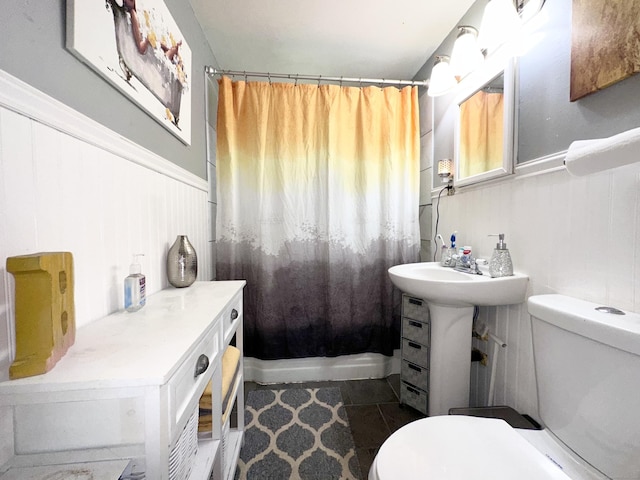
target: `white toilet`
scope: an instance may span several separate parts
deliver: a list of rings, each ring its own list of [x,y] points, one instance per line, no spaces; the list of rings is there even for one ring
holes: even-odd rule
[[[532,319],[534,353],[540,417],[545,430],[524,430],[511,428],[504,420],[456,415],[431,417],[412,422],[392,434],[379,450],[369,473],[369,480],[445,480],[469,479],[490,480],[593,479],[640,480],[640,314],[627,312],[623,315],[595,310],[598,305],[560,295],[542,295],[529,297],[528,306]]]

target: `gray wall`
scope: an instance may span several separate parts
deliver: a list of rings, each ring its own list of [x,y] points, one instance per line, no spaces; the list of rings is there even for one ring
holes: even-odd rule
[[[518,162],[522,162],[567,149],[570,143],[575,140],[610,136],[640,125],[640,104],[636,101],[640,96],[640,76],[636,75],[574,102],[569,102],[571,43],[571,0],[548,0],[540,13],[550,16],[542,40],[538,45],[519,60],[520,77]]]
[[[518,164],[566,150],[571,142],[575,140],[609,136],[640,125],[640,107],[636,100],[640,95],[640,75],[636,75],[575,102],[569,102],[569,90],[571,47],[571,0],[547,0],[540,14],[548,18],[539,32],[541,40],[536,46],[518,59],[519,78],[518,123]],[[448,113],[449,107],[456,94],[455,93],[434,99],[434,159],[453,158],[453,119]],[[457,33],[454,29],[414,78],[424,79],[429,77],[436,53],[450,55]],[[478,0],[458,23],[479,27],[486,0]]]
[[[204,65],[217,66],[214,56],[195,17],[190,4],[185,0],[164,0],[192,51],[193,58],[192,73],[192,137],[190,147],[184,144],[105,80],[65,49],[66,0],[24,0],[16,1],[2,0],[2,13],[0,17],[1,46],[0,51],[0,68],[113,130],[202,178],[207,178],[205,102]],[[98,1],[104,4],[104,0],[76,0],[81,1]]]

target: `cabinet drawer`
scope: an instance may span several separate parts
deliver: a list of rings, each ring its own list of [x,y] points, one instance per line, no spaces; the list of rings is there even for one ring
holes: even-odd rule
[[[402,359],[409,362],[425,367],[429,366],[429,355],[428,348],[425,346],[416,342],[403,338],[402,341]]]
[[[428,412],[427,408],[428,404],[428,396],[425,392],[410,385],[408,385],[403,382],[401,384],[401,402],[412,407],[426,415]]]
[[[205,338],[199,342],[169,381],[169,425],[172,439],[176,431],[181,432],[194,409],[211,376],[217,358],[220,354],[220,336],[218,328],[210,329]]]
[[[402,312],[402,316],[407,317],[425,322],[428,322],[430,319],[428,307],[427,303],[423,300],[405,294],[403,297]]]
[[[428,391],[429,385],[428,381],[429,377],[428,369],[403,360],[401,367],[401,378],[403,382],[409,383],[423,390]]]
[[[430,331],[430,324],[423,322],[414,320],[409,318],[403,317],[402,320],[402,336],[412,341],[418,342],[423,345],[429,345]]]
[[[224,311],[222,315],[224,338],[224,342],[226,345],[237,328],[241,321],[243,312],[242,291],[240,291],[234,298]]]

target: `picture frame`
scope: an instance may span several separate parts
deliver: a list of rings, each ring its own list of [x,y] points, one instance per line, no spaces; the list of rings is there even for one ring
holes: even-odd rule
[[[572,0],[572,32],[570,86],[570,98],[572,102],[610,86],[635,74],[640,70],[640,47],[638,49],[637,32],[640,27],[640,3],[626,0]]]
[[[163,0],[67,0],[66,48],[123,93],[154,119],[187,145],[191,145],[191,88],[192,52]]]

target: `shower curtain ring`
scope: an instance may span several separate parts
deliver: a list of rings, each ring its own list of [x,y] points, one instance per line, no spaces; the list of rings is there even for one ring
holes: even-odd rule
[[[362,88],[362,77],[360,77],[359,80],[359,87]]]
[[[244,77],[244,81],[247,82],[247,75],[246,71],[243,71]]]
[[[318,80],[318,88],[320,87],[321,77],[323,76],[319,75]]]
[[[343,76],[341,76],[340,79],[339,84],[341,88],[343,85]]]

